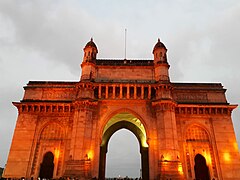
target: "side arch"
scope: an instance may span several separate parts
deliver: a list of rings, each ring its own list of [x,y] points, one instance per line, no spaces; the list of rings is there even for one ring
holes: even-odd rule
[[[212,139],[209,130],[203,125],[195,123],[190,125],[185,129],[184,137],[185,141],[185,151],[187,174],[189,178],[197,178],[198,176],[198,171],[195,170],[196,160],[196,156],[198,161],[200,156],[200,160],[205,159],[205,164],[207,165],[201,164],[201,166],[207,166],[203,168],[203,169],[207,167],[208,169],[208,177],[210,178],[211,176],[215,178],[218,177],[217,172],[215,159],[213,146],[212,143]],[[197,169],[199,169],[198,165],[197,164]]]
[[[36,146],[35,146],[33,159],[31,172],[31,176],[38,177],[41,173],[42,169],[42,165],[44,158],[45,155],[50,152],[52,153],[54,158],[53,161],[54,164],[53,169],[53,179],[61,175],[57,172],[60,172],[63,167],[62,164],[64,156],[65,142],[65,138],[66,134],[64,128],[57,122],[52,122],[50,121],[41,126],[41,127],[38,132]]]

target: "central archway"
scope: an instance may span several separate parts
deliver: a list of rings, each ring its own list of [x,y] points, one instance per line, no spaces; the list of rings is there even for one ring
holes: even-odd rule
[[[130,131],[126,129],[120,129],[112,135],[109,141],[108,146],[108,151],[106,155],[106,169],[105,178],[127,177],[135,179],[136,178],[142,177],[141,172],[141,157],[139,144],[138,140],[134,134]]]
[[[145,129],[143,125],[140,120],[131,114],[129,113],[119,113],[111,118],[106,125],[103,132],[102,138],[102,142],[100,148],[99,172],[99,178],[100,180],[104,180],[105,178],[106,162],[106,155],[108,147],[108,143],[111,136],[117,131],[124,128],[127,129],[133,133],[137,138],[139,143],[141,156],[141,160],[142,178],[145,180],[149,179],[149,162],[148,147],[146,133]]]

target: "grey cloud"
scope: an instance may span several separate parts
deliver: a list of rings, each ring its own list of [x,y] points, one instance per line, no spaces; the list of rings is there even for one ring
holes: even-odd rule
[[[82,9],[78,7],[70,6],[70,4],[62,2],[59,4],[52,2],[46,1],[42,3],[38,1],[28,1],[28,3],[14,3],[13,1],[6,2],[1,4],[0,13],[10,20],[14,27],[15,31],[15,40],[19,47],[30,49],[28,51],[35,51],[39,52],[41,56],[50,60],[63,63],[76,73],[80,71],[77,65],[80,64],[82,55],[82,50],[86,42],[89,41],[90,37],[95,36],[102,40],[108,48],[113,45],[114,45],[118,51],[117,43],[113,40],[119,35],[116,33],[114,34],[115,30],[112,24],[102,26],[101,22],[98,21],[97,18],[93,17]],[[103,35],[108,34],[108,37]],[[107,53],[111,54],[113,53],[109,52]]]

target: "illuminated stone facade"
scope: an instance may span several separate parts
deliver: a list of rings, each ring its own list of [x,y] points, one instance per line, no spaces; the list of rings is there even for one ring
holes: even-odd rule
[[[50,177],[57,178],[67,176],[89,179],[96,177],[104,180],[107,146],[111,135],[121,128],[125,128],[133,132],[139,141],[141,155],[143,179],[147,180],[168,179],[216,179],[233,180],[240,179],[240,160],[230,112],[237,106],[228,104],[225,95],[225,90],[220,83],[175,83],[170,81],[168,72],[169,66],[166,53],[167,49],[159,39],[153,50],[154,60],[111,60],[97,59],[98,48],[92,40],[84,47],[84,57],[81,65],[82,71],[80,82],[65,82],[31,81],[24,87],[25,93],[22,101],[13,103],[18,109],[18,117],[4,176],[14,178],[27,177],[25,178]]]

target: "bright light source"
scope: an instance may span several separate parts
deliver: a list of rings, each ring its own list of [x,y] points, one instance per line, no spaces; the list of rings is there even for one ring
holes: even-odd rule
[[[178,172],[181,174],[183,174],[183,170],[182,165],[178,165]]]
[[[93,158],[93,151],[89,151],[87,155],[88,160],[94,159]]]
[[[223,156],[224,156],[224,160],[228,162],[231,161],[231,158],[229,153],[227,152],[225,152]]]
[[[59,157],[60,153],[59,149],[55,149],[54,151],[54,155],[56,158],[57,160]]]

